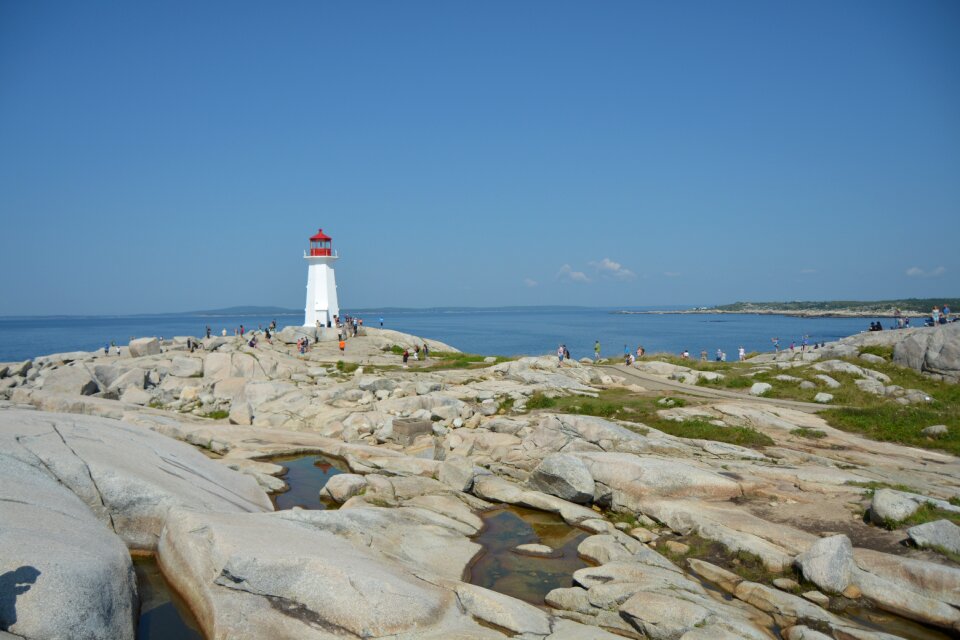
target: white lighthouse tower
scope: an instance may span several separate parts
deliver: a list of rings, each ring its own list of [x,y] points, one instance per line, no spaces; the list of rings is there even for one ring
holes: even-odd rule
[[[332,326],[335,316],[339,316],[339,309],[333,262],[339,258],[332,250],[331,245],[332,239],[320,229],[317,234],[311,237],[309,250],[304,252],[304,258],[308,264],[308,276],[304,326],[318,326],[325,327]]]

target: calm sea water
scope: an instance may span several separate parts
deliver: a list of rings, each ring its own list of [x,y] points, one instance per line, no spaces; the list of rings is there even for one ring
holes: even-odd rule
[[[687,348],[695,357],[704,348],[712,358],[719,347],[733,360],[741,344],[748,352],[771,350],[771,337],[779,337],[782,349],[794,341],[799,346],[804,335],[812,342],[830,341],[863,331],[874,318],[803,318],[751,315],[637,315],[615,314],[609,308],[529,309],[416,310],[368,311],[360,315],[369,326],[377,326],[382,315],[385,327],[443,341],[464,351],[485,354],[512,355],[554,353],[559,343],[566,344],[574,358],[592,356],[594,340],[600,340],[603,355],[622,356],[625,345],[632,350],[642,344],[648,352],[679,352]],[[300,324],[302,315],[254,316],[209,316],[159,315],[147,316],[0,318],[0,361],[16,361],[56,352],[99,349],[112,340],[124,347],[132,336],[201,336],[208,324],[216,335],[225,327],[230,334],[242,323],[248,330],[267,325],[274,317],[280,326]],[[892,320],[880,319],[886,327]]]

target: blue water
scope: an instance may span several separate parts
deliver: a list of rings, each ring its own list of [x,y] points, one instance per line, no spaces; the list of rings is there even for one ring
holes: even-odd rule
[[[642,344],[648,352],[678,352],[688,349],[695,358],[705,348],[712,360],[719,347],[733,360],[740,344],[748,351],[770,351],[772,337],[779,337],[782,349],[795,340],[798,348],[804,335],[809,336],[810,343],[835,340],[864,330],[874,318],[803,318],[751,315],[635,315],[613,314],[609,308],[527,309],[414,310],[368,311],[360,315],[369,326],[377,326],[382,315],[388,328],[443,341],[463,351],[485,354],[511,355],[555,353],[558,344],[565,343],[574,358],[592,357],[594,340],[600,340],[603,356],[621,356],[626,344],[632,351]],[[112,340],[125,347],[132,336],[201,336],[208,324],[216,335],[225,327],[230,335],[242,323],[248,330],[267,325],[275,317],[280,327],[302,323],[301,315],[257,316],[153,315],[149,316],[0,318],[0,361],[16,361],[56,352],[99,349]],[[884,326],[891,325],[891,319],[880,319]]]

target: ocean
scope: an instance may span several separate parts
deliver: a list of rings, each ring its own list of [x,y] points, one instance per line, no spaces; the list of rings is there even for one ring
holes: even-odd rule
[[[871,321],[879,320],[887,327],[892,320],[876,318],[806,318],[744,314],[617,314],[615,308],[513,308],[370,310],[356,313],[368,326],[378,326],[380,316],[384,318],[384,327],[445,342],[463,351],[488,355],[531,355],[555,353],[558,344],[565,344],[575,358],[592,357],[595,339],[601,342],[602,356],[622,356],[625,346],[633,351],[642,344],[649,353],[690,351],[695,358],[704,348],[712,359],[719,347],[733,360],[741,344],[748,352],[772,350],[771,338],[779,336],[781,348],[787,348],[792,340],[799,346],[805,334],[811,343],[832,341],[867,329]],[[226,328],[230,335],[242,323],[248,330],[267,325],[275,318],[280,327],[302,323],[302,314],[290,315],[146,315],[128,316],[12,317],[0,318],[0,362],[18,361],[50,353],[100,349],[111,340],[124,347],[133,336],[202,336],[208,324],[216,335]]]

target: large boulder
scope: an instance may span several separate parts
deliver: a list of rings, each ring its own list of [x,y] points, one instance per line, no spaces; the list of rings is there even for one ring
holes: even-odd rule
[[[273,510],[270,500],[252,477],[238,473],[208,458],[192,447],[149,430],[106,418],[19,410],[0,410],[0,450],[30,466],[42,470],[78,496],[103,523],[111,527],[133,548],[155,549],[169,509],[175,506],[222,512],[260,512]]]
[[[304,338],[308,339],[311,344],[315,342],[317,337],[317,331],[315,327],[288,326],[275,333],[273,339],[285,344],[296,344],[299,340]]]
[[[956,554],[960,554],[960,527],[948,520],[944,519],[926,523],[908,528],[907,532],[912,541],[919,547],[930,548],[947,551]]]
[[[138,603],[136,581],[129,554],[122,541],[76,496],[40,465],[34,466],[14,457],[6,443],[0,450],[0,583],[0,628],[24,638],[134,639],[136,630],[135,621]]]
[[[853,556],[853,547],[848,537],[842,534],[821,539],[817,541],[805,552],[797,556],[796,561],[805,578],[827,593],[841,593],[849,586],[856,568]]]
[[[46,370],[42,377],[42,389],[48,392],[69,395],[92,395],[99,391],[100,387],[88,368],[83,363],[76,363],[71,365],[65,366],[50,370]]]
[[[144,337],[131,340],[128,347],[130,357],[140,357],[152,355],[157,355],[161,353],[160,341],[155,337]]]
[[[937,374],[953,380],[960,380],[960,324],[956,322],[914,332],[894,346],[893,361],[898,364],[909,367],[917,371]]]
[[[576,503],[589,503],[594,499],[595,483],[585,463],[575,456],[562,454],[556,454],[545,457],[533,471],[528,481],[528,485],[533,489]]]

